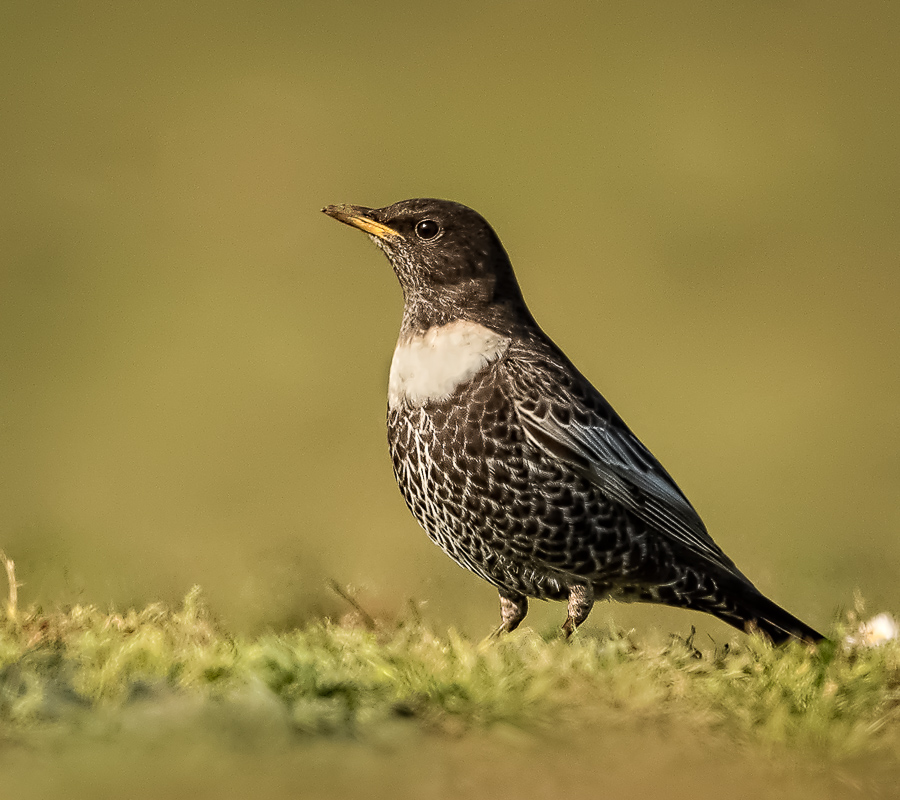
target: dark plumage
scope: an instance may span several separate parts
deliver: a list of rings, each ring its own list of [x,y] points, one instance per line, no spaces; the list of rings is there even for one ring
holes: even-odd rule
[[[739,628],[756,627],[777,642],[795,637],[816,642],[824,637],[763,596],[714,542],[697,513],[666,471],[603,398],[538,326],[525,304],[508,257],[497,235],[482,217],[462,204],[432,199],[413,199],[379,209],[342,205],[323,209],[329,216],[366,231],[387,256],[403,288],[405,308],[389,385],[388,433],[394,473],[407,504],[427,533],[449,556],[499,589],[503,631],[512,631],[527,614],[527,597],[568,601],[566,636],[587,618],[596,597],[659,603],[708,612]]]

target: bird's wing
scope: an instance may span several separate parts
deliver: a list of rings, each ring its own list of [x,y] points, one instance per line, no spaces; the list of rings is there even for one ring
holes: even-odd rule
[[[527,437],[539,449],[571,466],[576,472],[596,486],[605,494],[661,533],[742,580],[748,581],[709,535],[700,517],[662,466],[595,389],[587,384],[591,409],[583,406],[575,413],[562,402],[534,402],[525,396],[515,402],[516,410]]]

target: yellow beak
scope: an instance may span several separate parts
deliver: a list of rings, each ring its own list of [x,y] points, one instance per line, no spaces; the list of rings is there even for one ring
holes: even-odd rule
[[[401,237],[398,232],[368,216],[366,212],[372,212],[369,208],[344,204],[330,205],[323,208],[322,212],[344,223],[355,227],[381,239],[388,239]]]

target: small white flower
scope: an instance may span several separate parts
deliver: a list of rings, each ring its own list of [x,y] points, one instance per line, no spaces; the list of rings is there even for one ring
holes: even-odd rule
[[[848,645],[858,645],[866,647],[877,647],[888,641],[897,639],[900,634],[900,627],[897,622],[890,614],[883,612],[861,625],[855,635],[847,636],[845,640]]]

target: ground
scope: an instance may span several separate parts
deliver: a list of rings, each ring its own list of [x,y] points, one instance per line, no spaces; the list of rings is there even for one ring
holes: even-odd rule
[[[816,647],[795,643],[780,648],[736,632],[730,643],[702,643],[609,628],[581,631],[570,641],[526,629],[497,640],[473,641],[451,631],[435,631],[411,612],[406,620],[378,621],[354,614],[339,622],[323,620],[299,630],[235,637],[215,624],[195,588],[175,610],[158,604],[121,613],[84,606],[49,612],[9,608],[0,635],[0,767],[6,788],[17,798],[190,796],[419,797],[558,797],[566,794],[666,792],[666,796],[793,797],[893,796],[900,777],[900,647],[895,640],[878,647],[846,644],[842,639],[857,624],[858,610],[836,623],[831,642]]]

